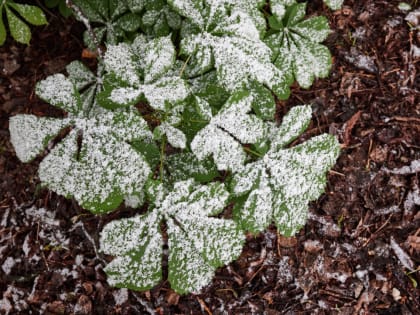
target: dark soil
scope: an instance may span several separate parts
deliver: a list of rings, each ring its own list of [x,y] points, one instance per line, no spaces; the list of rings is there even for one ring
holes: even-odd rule
[[[99,231],[105,223],[116,217],[133,215],[134,210],[122,208],[117,212],[101,218],[79,208],[76,204],[42,188],[37,177],[38,159],[25,165],[17,159],[9,140],[8,118],[19,113],[31,113],[41,116],[60,115],[33,94],[35,83],[49,75],[62,71],[70,61],[81,58],[83,26],[71,20],[63,21],[61,17],[49,15],[49,26],[34,29],[30,47],[19,45],[9,39],[0,49],[0,289],[0,312],[12,314],[327,314],[420,314],[420,272],[409,272],[420,265],[420,143],[419,60],[411,55],[412,45],[420,43],[415,31],[403,20],[406,14],[397,8],[399,1],[348,0],[342,10],[331,12],[317,0],[309,2],[309,13],[328,16],[332,32],[326,43],[334,57],[334,65],[329,78],[319,80],[307,91],[294,86],[291,98],[286,102],[279,103],[279,120],[292,105],[313,103],[314,115],[312,124],[300,140],[325,132],[336,134],[344,147],[336,165],[329,175],[325,194],[310,206],[310,217],[305,227],[293,238],[282,238],[273,227],[255,237],[250,236],[239,260],[217,271],[214,281],[199,294],[180,296],[173,292],[166,281],[150,291],[141,293],[110,288],[103,271],[104,257],[97,251]],[[83,59],[89,64],[92,59]]]

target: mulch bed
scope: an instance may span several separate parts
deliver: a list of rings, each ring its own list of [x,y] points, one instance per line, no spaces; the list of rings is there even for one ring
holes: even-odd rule
[[[299,142],[326,131],[337,136],[344,147],[336,165],[329,175],[325,194],[311,205],[308,223],[295,237],[285,238],[279,235],[274,227],[256,236],[249,236],[241,256],[236,262],[218,270],[213,282],[199,294],[180,296],[171,290],[167,280],[148,292],[142,293],[108,287],[103,269],[107,258],[97,252],[99,231],[105,223],[118,216],[132,216],[136,210],[121,208],[115,213],[102,217],[90,214],[75,204],[41,187],[37,175],[37,168],[41,158],[25,165],[17,159],[9,139],[8,118],[19,113],[30,113],[42,116],[58,116],[62,114],[38,99],[33,93],[35,83],[53,73],[62,72],[70,61],[81,58],[83,26],[71,19],[64,21],[59,14],[49,16],[49,26],[35,28],[30,46],[20,45],[9,39],[0,49],[0,289],[0,312],[11,314],[337,314],[420,314],[419,272],[409,272],[420,265],[420,77],[419,58],[415,59],[412,53],[412,44],[420,45],[419,39],[404,19],[406,14],[397,8],[399,1],[348,0],[341,11],[332,12],[319,0],[309,2],[308,13],[328,16],[332,32],[326,43],[335,58],[330,77],[315,82],[311,89],[304,90],[294,86],[290,100],[278,103],[278,119],[294,105],[313,104],[314,113],[312,123]],[[90,59],[83,59],[90,65],[94,62]]]

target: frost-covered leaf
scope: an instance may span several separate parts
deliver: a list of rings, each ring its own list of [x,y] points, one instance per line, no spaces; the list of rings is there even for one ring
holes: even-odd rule
[[[109,74],[109,79],[112,83],[107,86],[99,99],[102,106],[112,108],[132,105],[135,104],[144,96],[153,108],[157,110],[165,111],[165,103],[174,104],[186,98],[189,93],[186,83],[178,76],[166,76],[166,72],[174,65],[175,57],[175,49],[169,37],[162,37],[148,42],[144,39],[145,47],[135,43],[134,48],[126,44],[112,45],[108,46],[104,61],[106,70]],[[139,75],[144,72],[144,79]]]
[[[61,130],[70,125],[70,121],[66,119],[57,119],[53,118],[39,117],[32,115],[16,115],[18,116],[11,117],[9,123],[9,128],[12,146],[14,146],[17,157],[23,162],[29,162],[42,152],[45,148],[50,140],[54,138]]]
[[[43,25],[47,24],[47,21],[45,16],[42,10],[38,7],[34,5],[21,4],[10,2],[9,1],[8,5],[18,12],[27,22],[33,25]]]
[[[289,94],[288,82],[284,81],[284,74],[271,63],[272,52],[260,39],[260,33],[253,20],[246,12],[246,4],[239,4],[234,1],[215,1],[191,2],[184,0],[173,0],[169,2],[179,13],[187,17],[188,22],[184,27],[180,50],[181,54],[188,60],[188,67],[184,70],[188,76],[196,76],[206,72],[214,67],[219,81],[222,86],[231,92],[241,87],[247,82],[251,80],[267,86],[280,98],[285,99]]]
[[[159,135],[159,140],[164,134],[169,144],[176,148],[178,148],[182,149],[186,148],[186,137],[184,133],[180,130],[176,128],[165,122],[162,123],[162,124],[155,128],[154,132],[155,134],[156,130]]]
[[[55,74],[37,83],[36,88],[36,93],[40,98],[54,106],[58,107],[74,115],[81,111],[81,106],[80,95],[76,87],[71,80],[67,78],[62,74]]]
[[[248,113],[252,110],[253,95],[245,91],[241,91],[233,94],[227,101],[218,114],[212,117],[208,125],[198,132],[191,143],[191,149],[200,161],[211,155],[213,158],[219,170],[230,170],[234,171],[240,169],[246,159],[246,155],[242,145],[256,143],[264,138],[267,132],[263,121],[256,116]]]
[[[105,269],[108,276],[108,281],[110,285],[118,287],[129,288],[135,290],[147,290],[158,284],[162,276],[161,266],[162,254],[162,246],[163,242],[159,226],[160,218],[155,211],[149,214],[111,222],[105,226],[101,233],[101,249],[104,253],[117,256]]]
[[[160,268],[163,244],[159,226],[161,220],[165,221],[167,228],[169,258],[168,277],[172,288],[179,293],[196,292],[211,281],[215,271],[219,267],[230,262],[240,254],[243,242],[243,236],[237,225],[233,221],[220,219],[208,216],[216,215],[222,211],[226,204],[229,195],[221,183],[214,183],[204,186],[199,186],[190,181],[176,182],[172,192],[167,193],[148,214],[112,222],[105,227],[101,235],[101,250],[107,254],[117,256],[105,269],[112,285],[142,290],[147,289],[156,284],[161,277]]]
[[[330,8],[333,10],[337,10],[341,8],[341,7],[344,2],[344,0],[324,0],[325,4]]]
[[[194,178],[197,182],[206,182],[210,181],[214,178],[219,175],[219,174],[215,165],[210,159],[205,159],[200,161],[196,158],[194,154],[186,152],[187,153],[183,153],[175,154],[171,155],[166,158],[166,165],[171,176],[174,181],[179,181],[186,180],[190,178]]]
[[[145,11],[142,16],[142,30],[148,35],[157,37],[170,35],[171,31],[178,30],[181,28],[181,23],[182,21],[180,15],[174,11],[172,9],[164,0],[149,0],[145,7]]]
[[[283,235],[293,235],[305,224],[309,202],[316,199],[323,192],[326,181],[326,173],[333,165],[339,153],[339,144],[333,136],[326,134],[320,135],[292,148],[283,148],[303,131],[308,123],[308,106],[293,108],[291,113],[284,118],[284,123],[272,135],[272,146],[262,159],[246,165],[235,175],[231,184],[233,192],[244,201],[235,208],[234,215],[236,219],[245,229],[254,233],[264,230],[273,220]]]
[[[300,3],[289,6],[282,20],[277,20],[275,15],[271,17],[275,19],[280,27],[272,32],[265,40],[267,44],[272,50],[274,54],[273,61],[277,68],[282,70],[286,78],[286,81],[290,82],[296,79],[300,86],[307,88],[312,84],[314,79],[318,77],[323,78],[327,76],[331,67],[331,56],[328,48],[320,43],[325,40],[330,32],[327,19],[321,16],[303,20],[305,13],[306,3]]]
[[[70,79],[61,74],[56,74],[38,83],[36,91],[39,96],[52,104],[68,111],[68,117],[63,119],[38,117],[31,115],[18,115],[11,118],[9,126],[11,134],[11,139],[19,158],[23,161],[28,161],[32,159],[44,149],[50,139],[55,138],[63,128],[70,128],[62,141],[58,143],[42,161],[39,167],[39,175],[41,182],[52,190],[67,197],[73,197],[85,208],[95,213],[104,212],[115,209],[122,201],[124,197],[141,192],[143,186],[150,172],[150,168],[144,157],[128,143],[150,139],[152,136],[146,123],[135,110],[128,110],[106,111],[96,107],[95,103],[90,104],[89,111],[82,107],[82,100],[73,81],[79,76],[81,85],[87,84],[92,78],[80,64],[72,64],[68,69]]]
[[[77,19],[83,21],[86,17],[91,23],[95,21],[95,26],[94,31],[97,43],[96,43],[89,32],[84,32],[84,40],[86,45],[91,49],[95,49],[97,44],[100,44],[105,37],[107,44],[118,44],[124,36],[125,32],[135,32],[141,25],[141,17],[138,15],[129,11],[125,1],[115,0],[104,1],[102,0],[74,0],[73,2],[80,10],[83,15],[81,16],[76,12],[74,12]]]
[[[5,8],[6,10],[6,14],[8,22],[10,34],[17,42],[25,44],[29,44],[31,37],[30,28],[6,6]]]

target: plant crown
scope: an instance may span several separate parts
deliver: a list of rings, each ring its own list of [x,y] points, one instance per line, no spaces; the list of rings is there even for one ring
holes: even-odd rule
[[[110,285],[138,290],[148,290],[162,280],[162,259],[168,259],[168,278],[173,289],[180,293],[197,292],[210,282],[217,268],[231,262],[240,255],[246,231],[256,234],[273,222],[280,232],[288,236],[295,234],[305,223],[309,202],[318,198],[324,190],[327,172],[334,164],[339,152],[339,143],[333,135],[323,134],[295,145],[310,123],[312,113],[310,105],[294,106],[278,126],[275,121],[276,99],[287,99],[290,93],[289,87],[295,80],[304,88],[308,88],[316,77],[326,77],[331,66],[331,57],[327,48],[320,44],[330,32],[325,17],[305,18],[306,5],[295,1],[179,0],[157,1],[139,0],[123,1],[73,0],[74,14],[86,23],[94,23],[99,27],[86,31],[87,44],[91,47],[105,39],[106,52],[98,57],[98,67],[96,75],[77,60],[67,66],[65,75],[60,73],[48,77],[37,84],[36,93],[40,98],[65,112],[63,118],[38,117],[34,115],[17,115],[10,119],[11,140],[20,161],[29,162],[39,155],[44,155],[39,167],[39,177],[43,185],[68,198],[73,198],[84,208],[96,214],[107,213],[117,208],[124,200],[127,206],[138,208],[144,204],[142,213],[134,217],[111,221],[105,226],[100,237],[100,251],[115,257],[105,269]],[[328,1],[331,6],[340,1]],[[168,254],[162,249],[167,244]],[[231,211],[225,211],[229,204]]]

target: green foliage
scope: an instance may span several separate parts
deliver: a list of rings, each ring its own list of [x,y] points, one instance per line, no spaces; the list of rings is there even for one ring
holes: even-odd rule
[[[323,134],[313,138],[304,143],[291,148],[285,147],[302,133],[309,123],[311,116],[311,110],[309,106],[297,106],[292,109],[288,115],[284,117],[282,125],[277,128],[273,128],[271,136],[271,148],[262,159],[245,165],[234,177],[232,181],[232,191],[237,197],[242,196],[241,200],[234,209],[236,219],[244,229],[255,233],[265,229],[273,220],[281,233],[287,236],[295,234],[305,223],[307,214],[308,202],[316,199],[323,192],[326,181],[325,174],[334,164],[339,152],[339,144],[333,136]]]
[[[305,5],[291,0],[271,0],[270,9],[263,0],[124,0],[73,0],[75,13],[86,25],[93,24],[98,45],[105,38],[104,54],[99,56],[96,76],[79,61],[67,65],[67,77],[61,73],[48,77],[37,84],[36,93],[40,98],[65,112],[65,118],[37,117],[33,115],[18,115],[10,119],[10,135],[18,158],[25,163],[44,153],[39,169],[39,176],[43,184],[57,193],[76,200],[81,206],[94,213],[104,213],[115,209],[125,200],[126,206],[137,208],[145,202],[149,210],[142,215],[110,222],[101,233],[101,251],[116,258],[105,268],[111,285],[138,290],[150,289],[162,280],[162,261],[168,260],[168,279],[173,289],[179,293],[196,292],[209,283],[216,269],[232,261],[240,254],[245,232],[258,233],[274,222],[283,235],[293,235],[304,225],[309,202],[316,199],[324,190],[327,172],[333,165],[339,153],[339,145],[334,136],[323,134],[295,146],[290,146],[306,129],[311,119],[311,106],[295,106],[278,127],[274,122],[277,99],[287,99],[294,79],[303,87],[309,87],[315,78],[327,76],[331,63],[329,50],[320,44],[330,32],[325,17],[315,17],[305,20]],[[224,210],[228,204],[233,207],[233,220],[225,218]],[[94,47],[90,37],[89,47]]]
[[[61,15],[66,18],[72,15],[72,11],[68,6],[67,8],[66,1],[64,0],[44,0],[44,4],[45,4],[47,8],[55,8],[57,7]]]
[[[6,39],[6,30],[3,18],[3,10],[7,18],[8,26],[10,34],[17,42],[28,45],[31,39],[31,34],[29,26],[25,22],[36,26],[48,24],[44,14],[41,9],[34,5],[18,4],[11,0],[3,0],[0,4],[0,46],[3,45]]]
[[[104,227],[101,237],[101,249],[104,253],[117,256],[105,269],[108,275],[110,284],[119,287],[124,287],[136,290],[148,290],[161,280],[161,264],[163,252],[163,241],[160,229],[161,221],[165,222],[168,239],[169,258],[168,277],[172,288],[179,293],[196,292],[211,281],[215,269],[237,258],[241,252],[244,237],[237,225],[232,221],[213,217],[221,212],[225,206],[229,195],[221,183],[211,183],[204,186],[197,185],[191,180],[175,183],[172,192],[162,193],[161,185],[155,188],[155,206],[145,215],[113,221]]]
[[[27,162],[39,155],[45,148],[50,140],[55,138],[62,130],[71,128],[61,143],[56,144],[42,161],[39,167],[39,176],[44,185],[56,192],[67,197],[73,197],[85,208],[95,213],[102,213],[115,209],[125,197],[140,192],[150,172],[150,168],[143,155],[136,151],[128,142],[136,140],[151,140],[151,134],[144,120],[133,110],[127,110],[105,111],[94,104],[89,110],[83,107],[84,92],[81,96],[76,86],[72,81],[76,72],[72,69],[70,79],[61,74],[53,75],[38,83],[36,90],[38,96],[52,105],[60,108],[67,112],[68,116],[62,119],[38,117],[31,115],[18,115],[10,118],[10,126],[11,142],[15,146],[17,155],[22,161]],[[83,81],[87,82],[87,77],[79,76],[78,80],[82,86]]]
[[[277,68],[281,69],[289,82],[297,81],[302,87],[306,88],[310,87],[316,77],[322,78],[327,76],[331,67],[331,56],[327,47],[320,44],[319,43],[325,40],[329,33],[328,20],[324,17],[313,17],[304,21],[306,3],[290,5],[285,12],[278,9],[274,10],[269,22],[272,29],[265,40],[267,44],[273,51],[273,61]]]

